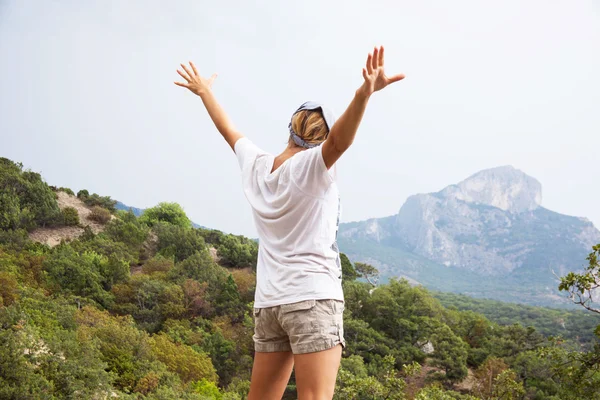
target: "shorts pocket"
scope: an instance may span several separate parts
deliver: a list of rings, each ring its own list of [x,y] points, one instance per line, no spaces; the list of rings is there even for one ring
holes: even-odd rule
[[[310,310],[314,308],[316,304],[316,300],[305,300],[307,301],[296,302],[298,303],[285,304],[280,306],[282,313],[286,314],[292,312],[301,311],[305,311]]]
[[[293,335],[319,332],[319,323],[315,300],[308,300],[296,303],[282,305],[280,306],[281,314],[281,322],[288,335]]]

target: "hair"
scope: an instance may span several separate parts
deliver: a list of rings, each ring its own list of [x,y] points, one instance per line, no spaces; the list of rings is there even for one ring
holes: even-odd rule
[[[302,110],[294,115],[291,122],[293,131],[308,144],[319,144],[323,142],[327,139],[329,132],[326,122],[322,115],[319,111]],[[295,145],[295,143],[291,137],[288,143]]]

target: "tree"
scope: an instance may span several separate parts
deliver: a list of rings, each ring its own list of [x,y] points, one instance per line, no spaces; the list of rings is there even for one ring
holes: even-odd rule
[[[435,350],[433,354],[433,364],[441,368],[445,371],[445,379],[451,382],[456,383],[461,381],[466,377],[468,372],[466,363],[468,352],[467,353],[468,345],[458,337],[445,325],[439,325],[436,329],[434,334],[431,339]]]
[[[258,247],[257,243],[248,239],[242,237],[231,235],[226,235],[221,238],[220,244],[217,248],[217,253],[220,258],[222,263],[226,265],[238,268],[243,268],[250,267],[255,269],[258,255]]]
[[[375,287],[379,279],[379,271],[374,267],[366,263],[356,262],[354,265],[356,271],[362,278],[366,279],[368,283]]]
[[[188,258],[198,252],[206,253],[210,257],[207,247],[202,236],[196,230],[180,227],[182,226],[174,225],[164,222],[158,222],[154,224],[153,230],[158,239],[158,252],[165,257],[174,257],[175,261],[179,262]]]
[[[216,372],[209,357],[206,354],[197,352],[187,345],[173,343],[166,334],[161,333],[150,338],[150,344],[154,353],[160,361],[166,364],[169,370],[178,374],[183,382],[197,381],[204,379],[210,382],[217,382],[217,377]]]
[[[576,304],[580,305],[588,310],[596,313],[600,313],[600,308],[591,306],[594,294],[600,287],[600,244],[593,246],[592,251],[587,257],[588,265],[582,273],[569,272],[566,276],[560,278],[561,282],[559,286],[559,290],[568,292],[571,300]]]
[[[22,164],[13,162],[5,158],[0,157],[0,230],[32,229],[38,226],[52,225],[63,220],[56,199],[55,194],[52,190],[42,179],[40,174],[29,171],[23,171]]]
[[[106,305],[110,303],[112,296],[104,290],[104,285],[108,279],[114,284],[114,269],[108,265],[109,259],[94,252],[85,252],[79,255],[70,245],[64,244],[56,247],[52,253],[44,263],[44,269],[47,273],[48,278],[51,286],[55,292],[64,292],[89,298],[94,300],[101,304]],[[108,275],[103,277],[103,273]]]
[[[353,281],[361,276],[355,269],[349,259],[344,253],[340,253],[340,258],[342,269],[342,278],[344,282]]]
[[[141,222],[146,224],[151,227],[155,226],[159,222],[163,222],[183,228],[191,228],[192,226],[191,222],[188,218],[183,209],[179,204],[175,203],[161,202],[156,206],[145,210],[143,214],[139,218]]]

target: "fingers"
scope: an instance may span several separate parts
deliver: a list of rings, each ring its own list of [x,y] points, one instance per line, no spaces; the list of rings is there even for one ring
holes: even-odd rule
[[[405,78],[405,74],[403,74],[401,73],[387,78],[388,84],[391,83],[397,82]]]
[[[379,52],[379,63],[378,61],[379,66],[383,67],[384,65],[384,48],[385,47],[381,46]]]
[[[366,81],[368,80],[368,76],[367,71],[364,67],[362,70],[363,77]]]
[[[189,88],[188,84],[180,82],[174,82],[174,84],[179,86],[184,87],[189,89]]]
[[[183,69],[184,69],[188,76],[188,82],[189,82],[194,79],[191,78],[194,76],[190,71],[186,65],[182,64],[181,65]]]
[[[372,67],[374,70],[378,68],[379,64],[379,49],[376,47],[375,47],[373,52],[372,63]]]
[[[195,66],[193,63],[193,62],[190,61],[189,63],[193,71],[195,76],[198,77],[199,75]]]
[[[369,53],[366,64],[366,69],[369,75],[373,73],[372,58],[373,58],[371,53]]]
[[[187,76],[188,75],[184,73],[179,70],[177,70],[177,73],[182,77],[189,83],[191,82],[191,78]]]

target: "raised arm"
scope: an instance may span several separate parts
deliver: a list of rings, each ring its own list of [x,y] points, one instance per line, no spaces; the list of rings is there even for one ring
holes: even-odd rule
[[[400,74],[389,77],[386,76],[384,70],[384,46],[374,49],[373,53],[368,55],[366,66],[363,70],[363,74],[364,82],[356,92],[354,97],[345,111],[335,123],[327,139],[322,146],[323,157],[327,168],[331,168],[340,157],[352,144],[365,111],[369,98],[373,93],[382,89],[390,84],[404,79],[405,75]]]
[[[186,81],[186,83],[180,82],[173,82],[179,86],[184,87],[200,97],[208,113],[217,129],[233,150],[235,143],[244,136],[235,128],[225,112],[218,103],[211,89],[212,84],[217,75],[213,74],[208,80],[199,75],[194,64],[190,62],[190,67],[180,64],[184,71],[176,70]]]

